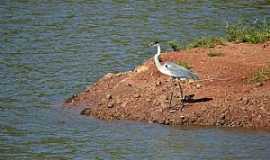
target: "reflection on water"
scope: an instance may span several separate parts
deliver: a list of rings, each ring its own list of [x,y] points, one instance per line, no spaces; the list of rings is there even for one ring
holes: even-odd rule
[[[172,40],[181,41],[185,43],[200,36],[223,35],[226,21],[233,22],[243,19],[261,19],[270,17],[270,2],[265,0],[247,1],[243,0],[226,2],[218,0],[211,1],[205,0],[196,1],[192,0],[188,1],[177,0],[167,1],[163,0],[159,1],[96,0],[88,1],[84,0],[74,1],[70,0],[60,1],[45,1],[1,0],[0,5],[0,80],[0,151],[2,159],[123,159],[180,159],[233,159],[269,159],[270,133],[261,131],[251,132],[234,129],[233,130],[192,128],[177,128],[131,122],[105,122],[79,116],[79,111],[62,108],[61,103],[73,93],[79,92],[88,85],[92,83],[107,72],[126,71],[141,63],[147,58],[152,56],[153,51],[145,46],[149,41],[160,40],[164,49],[169,50],[166,42]]]

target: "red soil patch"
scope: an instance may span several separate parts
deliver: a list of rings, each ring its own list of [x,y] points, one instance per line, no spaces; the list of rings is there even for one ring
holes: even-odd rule
[[[178,87],[176,82],[172,82],[169,77],[160,73],[156,68],[152,58],[146,61],[143,65],[139,66],[133,71],[115,74],[110,73],[106,75],[94,84],[90,86],[83,92],[66,100],[65,106],[84,106],[81,114],[96,117],[100,119],[111,120],[118,119],[133,120],[172,125],[208,125],[236,127],[270,128],[270,81],[265,81],[262,83],[252,83],[248,81],[257,70],[270,65],[270,42],[262,44],[233,44],[229,43],[225,45],[212,48],[196,48],[179,52],[165,53],[161,55],[161,61],[184,61],[192,66],[192,70],[198,74],[201,80],[193,83],[181,83],[185,94],[195,94],[194,99],[207,98],[214,99],[206,102],[188,103],[182,111],[179,110],[180,96]],[[210,51],[222,53],[222,56],[212,57],[207,56]],[[169,106],[170,93],[174,87],[174,96],[172,100],[173,106]]]

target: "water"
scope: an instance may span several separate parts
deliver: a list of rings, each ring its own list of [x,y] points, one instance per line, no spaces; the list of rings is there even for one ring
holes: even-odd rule
[[[1,0],[0,5],[0,119],[0,159],[133,159],[270,159],[270,132],[233,129],[199,128],[180,128],[124,121],[112,122],[100,121],[92,118],[79,116],[79,110],[62,108],[63,101],[74,93],[79,92],[106,73],[130,70],[151,56],[154,51],[145,45],[151,41],[160,39],[164,50],[170,50],[166,42],[172,40],[187,42],[201,36],[224,34],[225,21],[233,22],[248,18],[251,22],[257,18],[261,20],[270,18],[270,1],[256,0],[251,1],[243,0],[234,1],[208,0],[174,0],[146,1],[124,0],[76,0],[55,1],[47,0]]]

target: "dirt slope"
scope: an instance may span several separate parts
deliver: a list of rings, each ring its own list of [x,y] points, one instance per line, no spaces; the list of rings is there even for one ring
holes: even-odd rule
[[[133,71],[114,74],[110,73],[106,75],[94,84],[88,87],[85,91],[66,100],[65,106],[79,106],[83,108],[81,114],[107,120],[124,119],[128,120],[145,121],[151,123],[157,123],[169,125],[207,125],[237,127],[270,128],[270,80],[260,83],[252,83],[248,81],[254,74],[257,70],[270,65],[270,42],[262,44],[235,44],[229,43],[225,45],[212,48],[196,48],[179,52],[164,53],[160,56],[162,61],[184,61],[192,66],[192,70],[198,74],[201,80],[197,82],[189,83],[182,83],[185,95],[195,94],[194,103],[187,103],[183,111],[179,111],[179,90],[176,82],[172,82],[169,77],[158,72],[155,66],[152,58],[146,61],[143,65],[139,66]],[[211,57],[207,54],[210,52],[223,54],[221,56]],[[171,92],[174,88],[174,96],[172,100],[172,105],[169,105]]]

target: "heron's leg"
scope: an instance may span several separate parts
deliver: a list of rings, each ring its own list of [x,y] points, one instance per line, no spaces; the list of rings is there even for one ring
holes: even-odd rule
[[[183,90],[181,86],[181,84],[178,80],[178,83],[180,91],[180,97],[181,97],[180,101],[181,105],[180,103],[181,106],[180,111],[182,111],[184,107],[184,101]]]
[[[179,86],[181,99],[183,99],[183,90],[179,81],[178,80],[178,84]]]
[[[169,104],[169,107],[171,107],[172,100],[174,91],[174,82],[172,77],[171,81],[172,91],[171,92]]]

